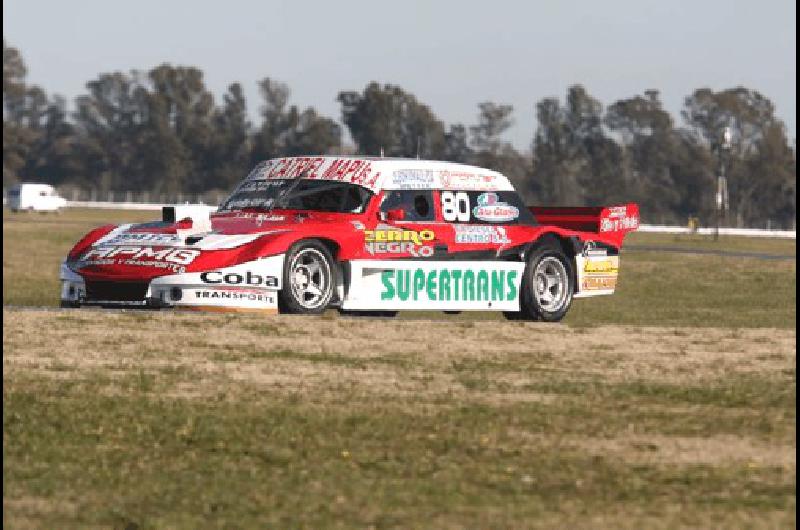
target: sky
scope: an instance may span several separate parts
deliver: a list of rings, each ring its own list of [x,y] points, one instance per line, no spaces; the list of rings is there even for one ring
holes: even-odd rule
[[[6,43],[19,49],[28,68],[28,81],[70,100],[85,92],[85,83],[104,72],[146,70],[163,63],[199,67],[218,102],[230,82],[242,83],[254,122],[261,103],[256,82],[267,76],[286,83],[292,91],[291,104],[314,107],[323,114],[341,120],[336,96],[340,90],[362,90],[371,81],[396,84],[413,94],[447,124],[475,124],[478,102],[489,101],[514,106],[514,124],[505,136],[519,149],[529,149],[536,128],[535,103],[546,96],[564,99],[568,87],[578,82],[606,106],[651,88],[660,89],[664,106],[678,123],[684,98],[697,88],[724,89],[742,85],[759,91],[774,102],[777,116],[785,122],[790,140],[796,137],[796,6],[793,0],[637,0],[461,1],[407,0],[390,2],[343,0],[332,1],[156,0],[117,1],[111,0],[3,0],[3,32]]]

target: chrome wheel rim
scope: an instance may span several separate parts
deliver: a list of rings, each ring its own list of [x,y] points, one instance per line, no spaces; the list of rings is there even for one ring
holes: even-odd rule
[[[326,303],[330,295],[331,283],[331,271],[329,263],[323,254],[316,249],[307,248],[300,251],[293,257],[289,271],[289,281],[292,294],[299,305],[306,309],[316,309]]]
[[[544,258],[538,263],[534,272],[533,281],[533,293],[537,301],[540,308],[545,311],[551,313],[561,310],[568,300],[569,292],[569,278],[564,265],[557,257],[549,256]]]

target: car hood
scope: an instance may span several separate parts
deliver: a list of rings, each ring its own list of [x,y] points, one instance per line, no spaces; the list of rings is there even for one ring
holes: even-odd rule
[[[90,241],[82,241],[70,253],[66,265],[85,278],[126,281],[142,281],[169,274],[204,271],[233,265],[284,252],[295,241],[301,237],[317,237],[338,232],[344,219],[327,214],[312,215],[288,212],[281,214],[229,214],[213,215],[205,223],[179,222],[175,223],[159,222],[120,225],[106,230]]]

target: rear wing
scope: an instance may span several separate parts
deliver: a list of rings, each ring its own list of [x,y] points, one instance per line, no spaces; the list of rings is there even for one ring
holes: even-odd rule
[[[604,207],[528,207],[541,225],[551,225],[571,230],[601,234],[603,239],[620,246],[626,234],[636,230],[639,226],[639,206],[633,202],[625,205]]]
[[[587,234],[581,239],[605,243],[620,249],[626,234],[639,228],[639,209],[637,204],[631,203],[626,205],[603,207],[531,207],[530,210],[541,225],[550,225]],[[586,245],[583,252],[578,253],[575,257],[576,283],[575,298],[614,294],[617,284],[620,257],[618,252],[610,252],[602,248],[596,248],[592,245]]]

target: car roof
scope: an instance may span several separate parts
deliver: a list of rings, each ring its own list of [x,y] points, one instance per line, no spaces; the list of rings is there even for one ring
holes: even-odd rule
[[[376,192],[382,190],[424,189],[490,191],[513,191],[514,189],[507,177],[493,170],[464,164],[442,161],[398,158],[365,157],[357,156],[310,156],[306,157],[287,157],[268,160],[259,163],[248,176],[247,180],[259,180],[303,177],[302,178],[348,182],[360,185]]]

